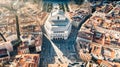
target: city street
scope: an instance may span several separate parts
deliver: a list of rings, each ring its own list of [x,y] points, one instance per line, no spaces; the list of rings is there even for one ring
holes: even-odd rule
[[[120,67],[120,0],[0,0],[0,37],[1,35],[0,42],[0,67]]]
[[[46,37],[47,36],[43,36],[43,42],[42,51],[40,55],[41,55],[40,67],[47,67],[47,64],[57,63],[61,63],[60,62],[62,63],[62,61],[65,61],[63,60],[62,60],[59,58],[56,52],[59,51],[61,51],[63,55],[61,56],[65,57],[72,62],[73,62],[77,61],[76,57],[75,46],[74,48],[75,43],[76,39],[75,41],[77,34],[77,30],[73,28],[72,31],[72,32],[69,37],[68,40],[53,40],[54,45],[60,50],[57,50],[55,51],[51,43]],[[60,59],[61,61],[58,60],[55,60],[56,57]],[[58,62],[56,61],[60,61]]]

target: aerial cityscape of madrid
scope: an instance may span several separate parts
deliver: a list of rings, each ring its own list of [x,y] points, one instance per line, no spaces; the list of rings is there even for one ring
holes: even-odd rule
[[[0,0],[0,67],[120,67],[120,0]]]

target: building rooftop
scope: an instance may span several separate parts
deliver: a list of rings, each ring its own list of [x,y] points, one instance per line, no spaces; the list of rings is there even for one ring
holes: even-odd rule
[[[104,51],[103,55],[106,57],[113,59],[115,58],[115,51],[112,49],[106,47],[106,49],[104,46],[103,51]]]
[[[109,61],[99,60],[96,62],[101,66],[113,67],[112,63],[109,63]]]
[[[85,8],[79,8],[81,9],[77,9],[73,11],[68,13],[68,14],[70,17],[71,23],[72,21],[73,26],[78,27],[82,22],[83,21],[87,18],[89,14],[89,10]]]
[[[2,48],[1,50],[0,48],[0,63],[4,61],[6,61],[10,59],[10,56],[8,50],[6,48]]]
[[[26,45],[24,43],[20,44],[20,45],[17,49],[18,55],[24,54],[28,54],[29,53],[29,49],[28,45]]]
[[[6,49],[11,52],[12,50],[13,52],[13,46],[10,41],[6,41],[8,42],[4,42],[0,43],[0,49]]]
[[[83,49],[84,50],[88,52],[92,56],[98,59],[98,62],[99,66],[103,66],[112,67],[116,66],[117,67],[119,67],[119,64],[120,63],[116,63],[118,64],[118,66],[115,63],[113,60],[117,60],[117,61],[115,62],[120,62],[118,61],[120,58],[119,57],[119,50],[115,50],[120,48],[119,44],[120,42],[120,34],[119,36],[120,32],[119,29],[120,25],[119,20],[120,17],[119,12],[120,12],[119,10],[120,6],[118,5],[115,6],[115,7],[111,4],[107,5],[104,6],[98,8],[102,8],[94,12],[90,18],[84,23],[83,24],[78,33],[77,40],[76,39],[77,43],[77,46],[81,47],[81,48],[77,48],[78,52]],[[93,35],[92,40],[89,44],[89,47],[83,48],[82,47],[87,45],[86,41],[89,40],[88,35],[88,33]],[[79,39],[80,37],[85,39],[84,40],[84,41]]]
[[[53,26],[66,26],[67,25],[69,21],[67,17],[66,17],[64,12],[60,10],[57,10],[59,11],[55,11],[57,12],[53,14],[51,12],[51,18],[50,16],[49,21],[52,25]]]
[[[38,46],[36,45],[42,45],[42,35],[36,34],[22,34],[21,37],[20,37],[24,44],[28,45],[28,46],[33,45],[36,46],[34,45]]]
[[[97,31],[101,33],[102,35],[102,36],[98,38],[96,40],[96,36],[97,38],[99,34],[100,35],[101,34],[95,33],[93,40],[95,42],[100,43],[105,45],[116,44],[118,45],[119,44],[118,40],[114,41],[112,40],[117,39],[119,39],[120,35],[119,37],[119,28],[120,24],[118,23],[116,23],[112,20],[116,20],[114,18],[114,16],[109,16],[111,13],[115,11],[115,9],[119,8],[118,4],[116,7],[115,6],[113,10],[110,10],[112,11],[107,14],[102,12],[97,11],[99,12],[95,11],[97,12],[93,13],[93,16],[85,22],[81,28],[80,32],[81,31],[85,31],[90,32]],[[106,34],[109,35],[113,35],[111,36],[106,36]]]
[[[48,64],[48,67],[68,67],[68,64]]]
[[[101,53],[102,48],[103,47],[99,46],[92,44],[92,48],[91,53],[97,56],[101,56],[101,55],[102,51]]]
[[[38,31],[38,33],[42,31],[40,26],[38,25],[34,22],[32,24],[20,25],[20,29],[21,33],[26,33],[33,34],[31,33],[36,32],[37,33]]]
[[[84,50],[80,50],[79,52],[79,56],[81,60],[86,62],[90,61],[92,57],[89,53],[85,53]]]
[[[92,40],[93,36],[93,34],[89,32],[80,31],[79,33],[78,31],[78,36],[77,37],[89,40]]]
[[[14,67],[12,66],[18,67],[22,66],[23,67],[38,67],[40,58],[39,55],[40,54],[20,54],[22,55],[17,55],[12,63],[10,67]]]

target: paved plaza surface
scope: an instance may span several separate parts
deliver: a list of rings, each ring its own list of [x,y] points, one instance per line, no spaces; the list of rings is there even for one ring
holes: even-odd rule
[[[58,50],[62,52],[64,54],[61,56],[65,57],[72,62],[76,62],[77,61],[77,57],[75,49],[75,39],[76,41],[77,30],[74,28],[73,27],[70,35],[68,39],[66,40],[52,40],[52,41],[54,44],[58,49]],[[61,60],[57,60],[55,59],[59,56],[56,54],[57,50],[55,51],[52,45],[51,46],[51,42],[45,37],[47,36],[43,36],[43,43],[41,55],[41,60],[40,67],[47,67],[47,64],[58,63],[62,63],[62,61],[66,61],[64,59],[60,61]]]

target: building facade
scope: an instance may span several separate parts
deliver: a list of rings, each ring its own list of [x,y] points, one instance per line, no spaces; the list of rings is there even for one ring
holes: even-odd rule
[[[53,10],[46,21],[44,26],[47,36],[51,39],[67,39],[71,31],[71,25],[70,20],[69,20],[64,12],[58,9],[60,8],[57,7],[53,9]]]

